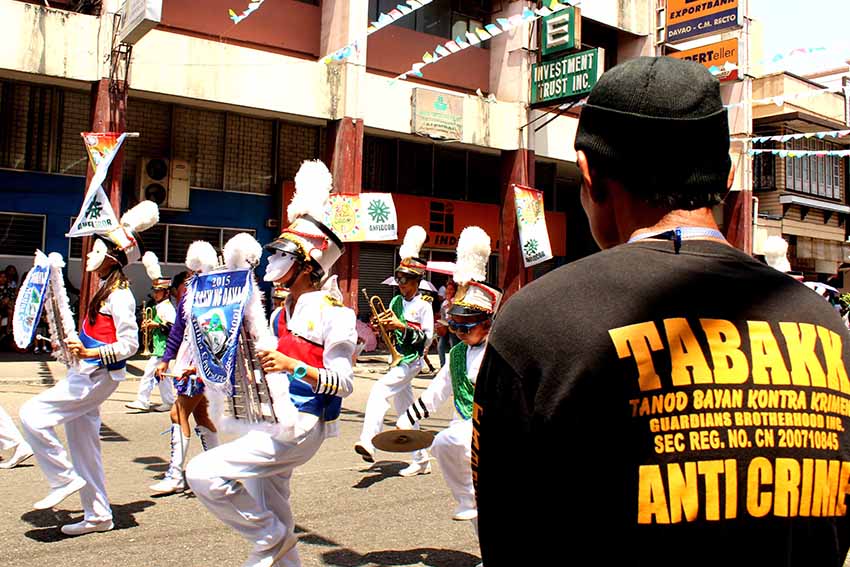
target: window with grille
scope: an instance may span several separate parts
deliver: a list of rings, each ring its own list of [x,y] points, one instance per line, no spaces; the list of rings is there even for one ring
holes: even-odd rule
[[[785,158],[786,178],[786,189],[832,200],[842,200],[842,185],[840,165],[842,157],[834,156],[811,156]],[[784,150],[824,151],[838,149],[838,147],[822,140],[812,139],[803,139],[786,142]]]
[[[0,255],[25,256],[33,256],[37,248],[44,251],[45,239],[45,216],[16,213],[0,213]]]
[[[161,263],[180,264],[185,263],[186,254],[190,245],[197,240],[204,240],[210,242],[217,250],[221,250],[226,242],[238,233],[245,232],[255,237],[257,231],[252,229],[228,228],[160,223],[141,234],[145,250],[155,253]],[[70,242],[69,257],[75,259],[81,259],[82,243],[82,238],[72,238]],[[72,224],[74,219],[70,219]]]

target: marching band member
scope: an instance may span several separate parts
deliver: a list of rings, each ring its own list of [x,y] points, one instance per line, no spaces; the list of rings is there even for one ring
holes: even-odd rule
[[[317,451],[325,438],[337,435],[341,400],[353,391],[352,357],[356,340],[354,311],[343,306],[334,278],[323,288],[321,283],[344,250],[343,244],[331,230],[320,222],[332,183],[331,174],[320,161],[304,162],[295,178],[296,191],[287,211],[290,225],[278,238],[265,247],[272,253],[263,279],[286,288],[289,293],[273,325],[278,339],[276,351],[257,351],[265,373],[288,373],[290,398],[298,413],[288,435],[276,435],[263,428],[251,430],[236,440],[202,454],[190,461],[187,471],[188,482],[197,497],[211,512],[253,544],[253,551],[243,566],[300,565],[289,498],[291,477],[295,468],[307,462]]]
[[[170,439],[171,449],[169,466],[163,479],[149,487],[152,492],[162,495],[180,493],[186,490],[185,470],[192,430],[189,417],[193,417],[196,425],[194,429],[204,451],[219,446],[217,428],[209,415],[204,383],[196,373],[196,367],[190,342],[189,314],[186,306],[185,297],[186,286],[179,283],[178,289],[182,288],[183,292],[179,292],[177,317],[169,335],[162,357],[155,370],[161,381],[169,380],[164,374],[173,360],[173,383],[178,395],[170,413],[171,424]],[[187,251],[186,265],[193,273],[203,273],[213,270],[218,263],[218,256],[212,245],[205,241],[197,241],[192,243]]]
[[[0,469],[12,469],[31,457],[33,453],[32,449],[28,443],[24,440],[8,413],[0,405],[0,450],[7,451],[15,448],[13,455],[7,460],[0,460]]]
[[[99,407],[110,396],[125,377],[126,360],[137,352],[138,344],[138,328],[135,312],[136,303],[123,270],[129,263],[140,260],[142,244],[138,233],[158,223],[158,210],[154,202],[144,201],[121,217],[121,227],[104,235],[98,234],[87,257],[86,270],[95,273],[102,283],[86,307],[79,340],[66,338],[68,348],[79,360],[77,367],[70,367],[66,377],[53,387],[26,402],[20,410],[24,433],[51,488],[47,496],[33,505],[35,509],[51,509],[75,492],[80,492],[84,513],[83,521],[62,526],[61,531],[68,536],[107,531],[113,529],[112,512],[106,492],[99,436],[101,422]],[[71,455],[70,460],[55,431],[58,425],[64,425]]]
[[[151,410],[150,396],[154,387],[158,385],[162,403],[156,411],[169,411],[173,406],[175,399],[173,388],[170,380],[160,380],[156,374],[156,370],[165,350],[168,334],[176,319],[176,312],[170,298],[171,292],[171,279],[163,277],[158,258],[154,253],[149,251],[144,254],[142,261],[152,282],[152,294],[155,305],[149,308],[152,312],[150,317],[143,317],[143,331],[146,327],[152,344],[152,353],[147,363],[140,382],[136,400],[125,404],[125,407],[147,412]]]
[[[449,311],[448,325],[461,341],[450,350],[449,359],[416,402],[401,414],[396,425],[401,429],[410,429],[421,420],[436,412],[445,400],[454,397],[455,415],[448,427],[436,435],[431,448],[457,505],[453,515],[453,520],[477,520],[477,513],[471,467],[472,416],[474,387],[494,315],[501,297],[501,291],[482,283],[486,278],[486,268],[490,253],[490,238],[480,227],[470,226],[462,230],[457,249],[457,262],[454,277],[459,286],[454,302]]]
[[[425,272],[426,262],[418,256],[426,238],[425,230],[419,226],[413,226],[408,229],[399,252],[401,260],[395,271],[395,278],[401,294],[393,297],[388,310],[378,316],[378,323],[384,326],[394,339],[396,348],[403,357],[402,362],[388,371],[372,388],[366,407],[364,421],[359,441],[355,445],[355,451],[367,462],[374,462],[375,449],[372,440],[382,430],[384,417],[389,407],[391,397],[396,411],[400,414],[414,401],[412,381],[422,368],[424,347],[432,337],[434,328],[432,305],[423,299],[419,290],[419,284]],[[431,469],[427,450],[420,450],[413,453],[413,463],[399,472],[403,477],[430,473]]]

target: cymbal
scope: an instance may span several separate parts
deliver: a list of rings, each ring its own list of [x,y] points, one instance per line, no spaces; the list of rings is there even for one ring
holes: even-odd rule
[[[429,447],[432,443],[435,436],[435,432],[420,430],[394,429],[385,431],[376,435],[372,440],[372,444],[378,449],[389,452],[402,453],[415,451]]]

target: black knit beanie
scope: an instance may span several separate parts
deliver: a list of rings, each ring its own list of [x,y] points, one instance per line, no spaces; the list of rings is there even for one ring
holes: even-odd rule
[[[630,179],[626,189],[644,195],[651,204],[690,208],[714,204],[725,191],[731,163],[728,118],[720,94],[719,83],[703,66],[693,62],[664,57],[640,57],[617,65],[604,73],[589,95],[587,102],[582,108],[575,141],[575,149],[584,151],[592,168],[609,177],[621,180]],[[667,201],[659,192],[674,192],[685,197],[684,203]]]

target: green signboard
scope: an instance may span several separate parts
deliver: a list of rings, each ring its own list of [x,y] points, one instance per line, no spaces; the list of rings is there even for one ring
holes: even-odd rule
[[[531,105],[546,106],[565,102],[588,93],[604,71],[604,49],[600,48],[593,49],[566,55],[556,59],[532,65]]]
[[[567,50],[573,50],[581,47],[581,17],[579,8],[571,6],[542,18],[541,45],[542,55],[545,56]]]

